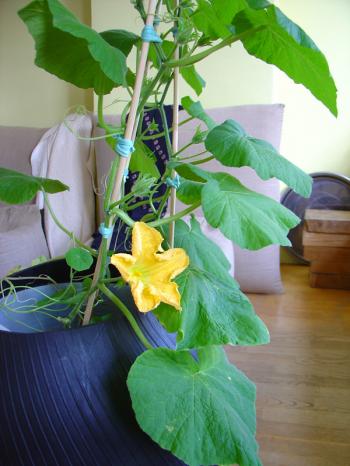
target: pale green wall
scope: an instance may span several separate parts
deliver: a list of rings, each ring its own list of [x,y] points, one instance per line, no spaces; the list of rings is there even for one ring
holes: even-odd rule
[[[309,173],[323,171],[337,172],[350,177],[350,4],[348,0],[279,0],[278,5],[287,15],[305,29],[324,53],[327,58],[338,88],[338,101],[339,115],[337,119],[305,89],[301,86],[294,83],[276,69],[274,75],[274,101],[286,103],[282,138],[281,153]],[[282,250],[282,262],[295,262],[294,258]]]
[[[323,171],[337,172],[350,176],[350,0],[280,0],[279,5],[284,12],[306,30],[326,56],[338,88],[338,97],[339,115],[337,119],[307,91],[301,85],[296,85],[281,73],[276,71],[274,75],[274,101],[286,103],[281,153],[308,172]]]
[[[19,9],[30,2],[25,0],[0,0],[0,125],[45,127],[53,125],[62,119],[67,109],[72,106],[80,103],[92,108],[92,92],[81,90],[72,85],[64,82],[34,65],[34,43],[24,24],[16,14]],[[80,19],[89,24],[90,20],[90,0],[65,0],[64,2]]]

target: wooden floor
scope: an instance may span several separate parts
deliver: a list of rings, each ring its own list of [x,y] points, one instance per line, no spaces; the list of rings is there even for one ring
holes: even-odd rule
[[[292,265],[283,266],[282,272],[286,290],[285,294],[276,296],[249,295],[257,312],[267,325],[271,335],[271,345],[247,348],[228,348],[230,360],[248,375],[257,385],[257,436],[264,466],[350,466],[350,291],[330,290],[310,288],[308,284],[308,267]]]

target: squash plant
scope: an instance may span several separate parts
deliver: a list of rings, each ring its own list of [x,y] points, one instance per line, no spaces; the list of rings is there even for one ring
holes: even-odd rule
[[[288,245],[287,233],[300,221],[293,213],[275,201],[249,189],[225,171],[225,167],[252,167],[263,180],[277,177],[302,196],[310,196],[311,178],[283,157],[268,142],[251,137],[236,121],[212,121],[199,102],[178,94],[178,79],[184,79],[199,97],[206,83],[196,70],[196,64],[223,48],[240,42],[248,53],[282,70],[294,81],[303,85],[333,113],[337,115],[336,88],[325,57],[309,36],[277,7],[266,0],[146,0],[132,0],[133,10],[146,24],[139,35],[119,29],[98,32],[83,24],[58,0],[34,0],[18,12],[35,42],[37,66],[80,88],[93,89],[98,97],[98,122],[105,131],[106,142],[115,152],[104,197],[105,218],[100,227],[102,242],[97,252],[75,239],[76,247],[67,252],[66,259],[74,271],[87,269],[96,257],[95,273],[79,292],[71,314],[62,322],[68,327],[79,317],[81,324],[88,324],[94,312],[97,297],[107,297],[122,311],[147,350],[133,363],[127,382],[137,420],[141,428],[156,442],[191,466],[234,463],[244,466],[261,466],[255,434],[255,387],[248,378],[226,359],[223,345],[256,345],[269,343],[268,330],[229,272],[229,264],[221,250],[203,234],[194,213],[200,205],[207,222],[241,247],[256,250],[271,244]],[[27,176],[5,169],[0,169],[0,200],[10,203],[24,203],[41,190],[49,207],[49,194],[69,189],[58,181]],[[131,313],[114,292],[115,287],[129,284],[137,307],[142,312],[153,312],[166,329],[177,334],[177,349],[154,348],[142,333]],[[145,107],[158,109],[162,117],[164,132],[158,135],[156,127],[152,137],[166,136],[169,159],[166,171],[158,180],[154,162],[148,155],[141,123]],[[103,96],[115,89],[127,89],[131,97],[124,109],[121,128],[110,127],[103,116]],[[180,102],[190,119],[199,119],[202,123],[190,142],[193,157],[183,156],[184,148],[178,148],[178,111]],[[132,238],[132,254],[109,251],[110,237],[117,219],[130,226]],[[151,206],[153,212],[135,223],[128,214],[136,198]],[[130,162],[140,173],[133,191],[125,195],[123,187]],[[173,128],[168,127],[164,110],[164,101],[173,88]],[[209,158],[214,158],[223,165],[221,172],[208,172],[199,166]],[[116,283],[108,274],[109,258],[122,276]],[[154,194],[164,182],[168,185],[165,194],[155,203]],[[179,212],[174,211],[175,195],[189,207]],[[127,58],[133,48],[137,55],[137,67],[133,70]],[[204,143],[208,155],[197,155],[196,144]],[[162,217],[169,201],[170,216]],[[192,218],[188,224],[181,218],[189,214]]]

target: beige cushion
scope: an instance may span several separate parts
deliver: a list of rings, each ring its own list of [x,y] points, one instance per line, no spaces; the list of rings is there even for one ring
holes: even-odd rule
[[[13,268],[19,266],[23,268],[30,266],[33,260],[41,256],[49,257],[49,253],[42,227],[40,211],[33,205],[24,205],[19,206],[8,206],[0,207],[0,277],[4,276]]]
[[[283,293],[283,287],[280,274],[280,249],[278,245],[272,245],[257,251],[244,250],[234,244],[235,276],[243,291],[254,293]],[[249,105],[206,110],[216,122],[221,123],[230,118],[240,123],[248,133],[254,137],[264,139],[271,143],[275,148],[279,149],[282,127],[284,106],[280,104],[272,105]],[[247,187],[272,198],[276,201],[280,201],[280,184],[278,180],[274,179],[263,181],[256,175],[255,171],[248,167],[236,168],[226,167],[214,160],[200,166],[211,171],[223,171],[231,174],[236,177]],[[194,120],[180,128],[179,147],[183,147],[193,135],[195,129],[201,122]],[[205,148],[201,145],[197,145],[183,153],[189,154],[201,152]],[[177,211],[184,207],[179,201]],[[187,117],[186,112],[182,112],[182,119]]]
[[[67,230],[74,233],[76,237],[85,242],[89,242],[96,228],[95,219],[95,198],[93,181],[94,175],[94,158],[92,157],[90,140],[92,128],[92,118],[88,115],[78,115],[72,114],[66,117],[66,123],[70,126],[69,130],[63,122],[53,127],[45,133],[32,153],[32,167],[34,175],[59,180],[68,186],[69,190],[54,194],[48,195],[52,208],[60,222],[64,225]],[[45,205],[44,212],[44,223],[47,242],[51,257],[63,255],[73,244],[69,237],[57,226]],[[42,199],[40,192],[37,197],[37,206],[43,207],[41,203]],[[80,135],[81,139],[77,139],[76,135]]]

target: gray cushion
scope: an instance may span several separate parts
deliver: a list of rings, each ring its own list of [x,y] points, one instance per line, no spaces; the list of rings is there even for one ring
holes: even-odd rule
[[[40,211],[33,205],[23,205],[19,206],[8,206],[0,207],[0,277],[4,276],[13,268],[19,266],[23,268],[30,266],[33,260],[41,256],[49,257],[49,253],[42,227]]]
[[[47,129],[19,127],[12,127],[0,126],[0,167],[2,167],[14,170],[31,175],[31,169],[30,158],[33,150],[46,130]],[[0,207],[5,204],[0,203]],[[35,202],[34,198],[31,203]]]
[[[46,130],[47,129],[33,128],[0,126],[0,166],[3,167],[19,171],[27,174],[31,174],[31,169],[30,158],[33,150]]]

